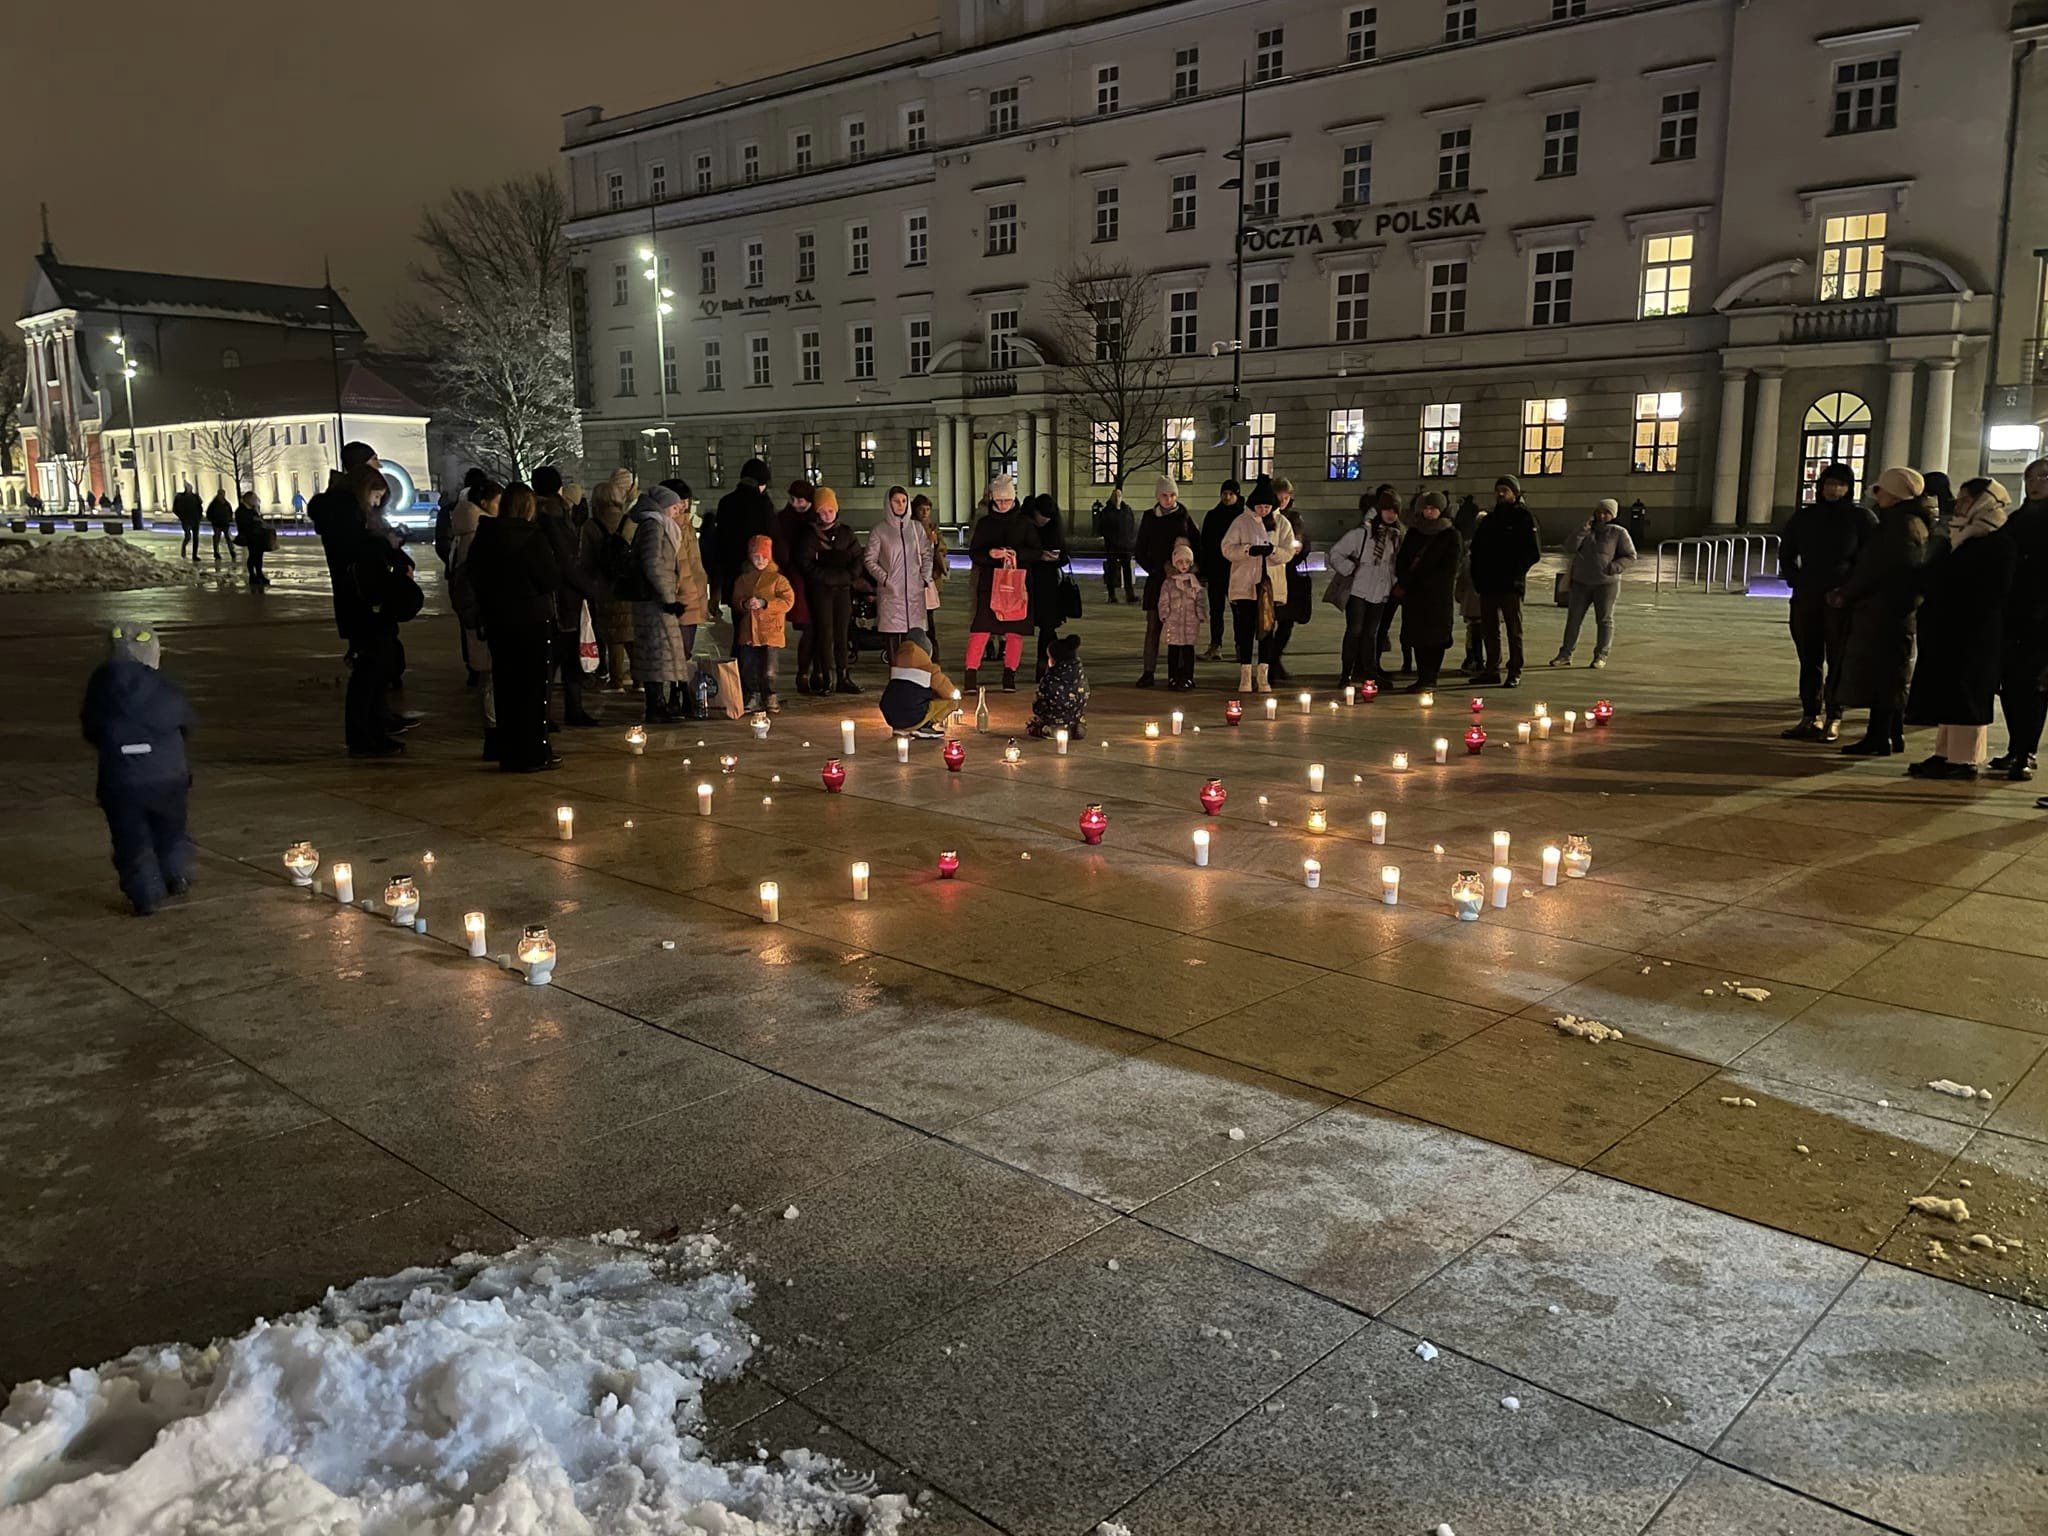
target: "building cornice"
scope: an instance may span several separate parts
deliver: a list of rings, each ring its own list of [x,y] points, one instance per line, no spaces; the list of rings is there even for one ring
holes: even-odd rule
[[[1814,40],[1817,46],[1831,50],[1862,48],[1901,40],[1918,31],[1921,23],[1916,19],[1872,28],[1854,29],[1817,36]]]

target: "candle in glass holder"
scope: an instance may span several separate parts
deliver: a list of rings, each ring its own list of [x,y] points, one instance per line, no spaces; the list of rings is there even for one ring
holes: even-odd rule
[[[1409,767],[1409,754],[1404,750],[1397,750],[1392,754],[1391,767],[1394,772],[1406,772]]]
[[[290,874],[295,886],[307,887],[312,885],[314,874],[319,865],[319,852],[310,842],[300,841],[291,845],[282,856],[282,862]]]
[[[1309,691],[1303,691],[1298,696],[1298,704],[1302,715],[1308,715],[1312,712],[1313,696]]]
[[[1064,757],[1068,755],[1070,742],[1070,731],[1064,727],[1055,729],[1054,735],[1056,755]]]
[[[1486,705],[1482,697],[1474,696],[1470,701],[1470,712],[1475,715],[1482,714]]]
[[[941,879],[950,880],[954,878],[960,865],[959,856],[955,850],[943,850],[938,857],[938,872]]]
[[[515,950],[515,957],[524,968],[529,985],[546,985],[550,983],[557,956],[557,947],[545,925],[527,925]]]
[[[1208,867],[1210,860],[1211,836],[1207,829],[1197,829],[1193,834],[1194,862],[1197,867]]]
[[[1434,691],[1424,690],[1418,695],[1420,707],[1426,708],[1433,707],[1435,700]]]
[[[626,734],[625,740],[632,755],[642,755],[647,741],[647,733],[642,725],[633,725]]]
[[[949,737],[942,750],[942,757],[949,772],[959,773],[964,762],[965,752],[964,745],[957,739]]]
[[[412,876],[396,876],[388,883],[384,893],[384,899],[393,923],[400,926],[411,926],[420,903],[419,895]]]
[[[1496,909],[1504,909],[1508,906],[1513,874],[1512,869],[1505,865],[1496,865],[1492,872],[1492,906]]]
[[[1230,726],[1237,726],[1241,721],[1243,714],[1243,706],[1239,700],[1233,699],[1226,702],[1225,715],[1226,723]]]
[[[766,923],[778,923],[780,914],[779,901],[779,883],[772,881],[762,881],[759,886],[758,890],[762,921]]]
[[[1606,727],[1611,721],[1614,714],[1614,706],[1606,698],[1596,701],[1588,717],[1596,727]]]
[[[1465,734],[1464,739],[1468,754],[1478,755],[1483,751],[1487,738],[1484,730],[1476,721]]]
[[[1264,710],[1266,717],[1269,721],[1277,719],[1278,701],[1277,696],[1269,694],[1264,701]]]
[[[855,721],[843,719],[840,723],[840,732],[842,739],[842,753],[849,756],[856,754],[856,730]]]
[[[1101,843],[1109,819],[1100,803],[1091,803],[1085,807],[1079,818],[1078,824],[1085,843],[1093,847]]]
[[[1143,736],[1149,740],[1157,740],[1161,734],[1158,720],[1148,720],[1143,727]]]
[[[572,807],[565,805],[556,807],[555,818],[559,840],[571,840],[573,836],[574,811]]]
[[[1451,898],[1455,913],[1460,921],[1477,921],[1485,898],[1485,887],[1481,876],[1476,871],[1463,871],[1456,877],[1451,888]]]
[[[1399,867],[1389,864],[1381,867],[1380,874],[1383,904],[1391,906],[1398,904],[1401,873]]]
[[[1003,759],[1006,764],[1014,766],[1021,762],[1022,755],[1021,748],[1015,739],[1011,738],[1007,742],[1003,750]]]
[[[1385,845],[1388,821],[1387,813],[1382,810],[1374,810],[1369,817],[1370,841],[1376,845]]]
[[[1319,793],[1324,790],[1326,773],[1325,765],[1319,762],[1315,762],[1308,765],[1307,771],[1309,788],[1313,792]]]
[[[1320,862],[1313,858],[1304,859],[1303,868],[1305,884],[1309,889],[1317,889],[1320,885],[1322,871]]]
[[[1565,734],[1569,735],[1574,733],[1577,717],[1576,711],[1567,709],[1563,716]]]
[[[340,904],[349,905],[355,901],[352,874],[352,866],[346,862],[337,862],[331,866],[331,875],[335,898]]]
[[[756,740],[765,740],[770,733],[771,725],[770,717],[764,712],[758,712],[751,718],[750,728]]]
[[[870,899],[870,888],[871,872],[869,863],[865,861],[857,861],[851,865],[852,897],[855,901],[866,901]]]
[[[1344,688],[1344,703],[1348,706],[1355,705],[1357,693],[1356,686],[1348,683]]]
[[[1537,716],[1535,723],[1536,736],[1540,740],[1548,740],[1552,727],[1552,719],[1547,713]]]
[[[1222,780],[1218,778],[1206,781],[1198,797],[1206,814],[1214,816],[1219,814],[1227,798],[1227,791]]]
[[[697,804],[699,815],[707,817],[711,815],[713,791],[709,783],[700,783],[696,789]]]
[[[1541,884],[1547,887],[1557,886],[1561,859],[1561,851],[1555,844],[1542,848],[1542,869]]]
[[[898,734],[895,738],[895,745],[896,753],[899,763],[908,763],[910,754],[910,738],[903,734]]]
[[[1434,759],[1437,764],[1447,764],[1450,744],[1448,738],[1436,738],[1433,744]]]
[[[734,773],[739,760],[736,755],[727,753],[720,756],[718,760],[722,773],[729,775]]]
[[[835,794],[842,792],[848,773],[838,758],[829,758],[821,769],[821,780],[828,793]]]
[[[1328,832],[1328,819],[1326,809],[1320,805],[1315,805],[1310,808],[1307,818],[1308,831],[1312,834],[1321,835]]]
[[[1540,719],[1548,716],[1547,702],[1538,699],[1533,706],[1533,713],[1536,718]]]
[[[1508,861],[1511,844],[1511,834],[1502,828],[1492,833],[1492,845],[1495,864],[1504,864]]]
[[[471,911],[464,915],[464,929],[467,939],[468,954],[472,957],[484,958],[487,948],[487,934],[486,915],[479,911]]]
[[[1563,861],[1566,875],[1571,878],[1584,878],[1590,871],[1592,856],[1589,839],[1584,836],[1572,835],[1567,837],[1563,852]]]
[[[1517,722],[1517,738],[1519,744],[1528,744],[1532,739],[1533,730],[1532,723],[1527,720]]]

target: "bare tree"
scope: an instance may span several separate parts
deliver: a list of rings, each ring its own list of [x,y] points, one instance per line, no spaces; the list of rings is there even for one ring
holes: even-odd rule
[[[1051,338],[1072,404],[1092,421],[1117,424],[1118,449],[1114,484],[1121,489],[1129,477],[1168,462],[1165,426],[1174,413],[1174,367],[1159,320],[1158,292],[1149,278],[1124,265],[1087,258],[1052,277]]]
[[[501,474],[523,479],[544,462],[580,454],[581,434],[574,393],[564,198],[552,174],[541,173],[482,189],[459,189],[424,215],[416,237],[428,258],[410,269],[424,296],[400,311],[399,326],[408,346],[426,356],[444,404],[455,417],[456,437],[473,457]]]
[[[0,474],[16,472],[19,449],[19,428],[18,413],[25,385],[26,367],[25,340],[10,327],[0,337]]]
[[[233,391],[223,389],[208,392],[199,398],[208,425],[197,433],[197,444],[191,453],[199,466],[234,488],[237,496],[243,489],[254,489],[256,476],[274,467],[280,458],[273,425],[250,416]]]

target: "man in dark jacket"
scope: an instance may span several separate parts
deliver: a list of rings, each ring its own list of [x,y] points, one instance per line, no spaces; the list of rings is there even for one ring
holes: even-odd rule
[[[568,506],[560,494],[563,482],[559,469],[546,464],[535,470],[531,488],[535,491],[537,524],[552,553],[557,577],[554,630],[549,657],[549,672],[559,692],[561,720],[568,727],[590,727],[602,723],[583,708],[580,636],[585,603],[603,600],[602,580],[580,557],[580,540]]]
[[[146,627],[123,625],[112,630],[112,654],[90,677],[81,713],[83,735],[100,753],[96,795],[107,820],[120,887],[139,917],[155,913],[166,893],[180,895],[188,888],[193,868],[192,848],[186,836],[187,803],[191,779],[185,741],[195,718],[184,693],[159,671],[160,642]]]
[[[1999,699],[2009,733],[2006,753],[1992,760],[1989,767],[2018,783],[2032,777],[2048,707],[2048,698],[2042,691],[2043,673],[2048,670],[2048,458],[2029,463],[2024,473],[2024,500],[2005,522],[2004,534],[2015,546],[2016,562],[2004,618]]]
[[[757,536],[769,537],[772,544],[776,530],[776,510],[765,488],[770,470],[759,458],[750,458],[741,468],[739,484],[721,499],[715,512],[715,530],[709,578],[719,601],[729,608],[734,583],[749,566],[748,550],[751,539]]]
[[[213,557],[216,563],[221,563],[223,556],[223,544],[229,539],[232,530],[233,508],[223,492],[219,487],[206,507],[205,514],[212,533]],[[195,541],[195,559],[197,558]]]
[[[1842,709],[1838,697],[1849,628],[1849,610],[1827,603],[1827,594],[1844,586],[1877,522],[1875,515],[1857,502],[1854,471],[1843,463],[1831,463],[1817,476],[1815,501],[1796,510],[1784,528],[1779,554],[1779,573],[1791,589],[1789,625],[1799,661],[1800,722],[1781,734],[1792,740],[1833,741],[1839,738]]]
[[[541,526],[531,489],[514,484],[502,496],[498,516],[481,520],[468,563],[492,656],[500,771],[514,773],[538,772],[560,765],[548,735],[547,680],[550,651],[559,634],[558,603],[564,577],[556,563],[555,542]]]
[[[189,552],[190,559],[196,564],[199,560],[199,536],[205,508],[196,492],[188,486],[175,495],[172,502],[172,511],[181,528],[181,558]]]
[[[1096,530],[1104,544],[1104,578],[1109,602],[1115,603],[1120,580],[1125,601],[1136,601],[1132,567],[1132,556],[1136,546],[1137,520],[1132,508],[1125,502],[1120,487],[1115,487],[1095,512]]]
[[[808,586],[802,571],[802,556],[815,523],[811,512],[818,487],[809,480],[799,479],[789,485],[787,503],[777,512],[773,546],[774,563],[791,581],[796,601],[786,621],[797,630],[796,684],[799,694],[825,690],[814,687],[814,677],[824,673],[826,662],[816,651],[817,630],[813,621]]]
[[[346,576],[357,538],[365,526],[363,513],[349,482],[351,472],[362,465],[380,468],[380,460],[369,444],[357,441],[343,445],[340,470],[331,471],[327,487],[312,498],[307,507],[308,518],[320,539],[329,572],[333,606],[338,633],[347,638],[355,612],[354,588]]]
[[[1177,486],[1170,476],[1161,474],[1155,483],[1155,502],[1140,522],[1135,541],[1134,558],[1147,577],[1144,589],[1145,629],[1143,670],[1136,687],[1154,687],[1162,624],[1158,611],[1160,590],[1171,569],[1172,551],[1177,541],[1186,539],[1192,547],[1202,536],[1192,518],[1179,503]]]
[[[1242,489],[1235,479],[1227,479],[1222,484],[1218,501],[1204,517],[1198,549],[1198,569],[1207,588],[1211,642],[1202,659],[1219,660],[1224,619],[1228,599],[1229,563],[1222,553],[1223,540],[1242,509]]]
[[[1523,501],[1518,478],[1505,473],[1495,481],[1495,506],[1480,522],[1472,538],[1469,562],[1471,585],[1480,598],[1484,670],[1470,680],[1475,683],[1519,687],[1525,663],[1522,612],[1527,572],[1542,559],[1540,536],[1532,513]],[[1507,633],[1506,671],[1503,677],[1501,635],[1503,624]]]

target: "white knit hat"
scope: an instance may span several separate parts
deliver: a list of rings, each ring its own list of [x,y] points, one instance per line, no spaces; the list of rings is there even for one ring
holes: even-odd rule
[[[1016,486],[1014,478],[1006,473],[1000,473],[990,478],[986,495],[992,500],[1000,496],[1014,500],[1016,496]]]

